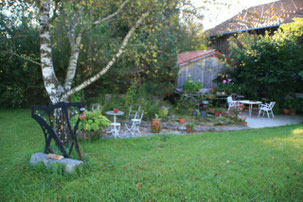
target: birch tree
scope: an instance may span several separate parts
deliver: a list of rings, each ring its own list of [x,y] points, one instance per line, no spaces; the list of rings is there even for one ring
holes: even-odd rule
[[[143,25],[146,19],[159,12],[165,12],[166,9],[179,3],[182,5],[188,5],[189,0],[173,0],[169,1],[153,0],[117,0],[113,1],[101,0],[71,0],[67,1],[51,0],[19,0],[16,7],[20,6],[31,13],[31,10],[37,10],[36,20],[40,31],[40,63],[43,81],[45,89],[52,103],[55,104],[59,102],[68,102],[69,97],[90,85],[108,72],[113,65],[126,50],[131,39],[138,28]],[[77,70],[79,56],[81,49],[83,37],[93,28],[112,21],[123,19],[128,22],[128,30],[121,40],[121,44],[116,48],[116,52],[112,55],[107,64],[96,73],[89,78],[77,85],[73,83]],[[65,73],[65,78],[60,80],[55,71],[52,49],[52,40],[57,36],[50,33],[57,33],[51,29],[54,28],[53,24],[58,18],[65,19],[62,26],[65,28],[70,46],[70,52],[69,61]],[[9,4],[11,1],[4,1]],[[65,141],[64,137],[60,140]],[[62,123],[57,126],[63,126]]]
[[[68,37],[71,49],[71,53],[64,83],[59,82],[53,67],[51,41],[50,24],[56,16],[56,8],[59,2],[54,2],[51,0],[41,2],[39,10],[40,40],[41,67],[44,84],[46,90],[52,103],[57,103],[61,101],[67,101],[70,96],[86,87],[98,79],[108,71],[124,51],[131,37],[135,31],[150,13],[151,9],[146,9],[145,12],[139,15],[124,38],[117,52],[103,69],[76,87],[72,88],[72,83],[75,77],[80,50],[81,41],[84,34],[95,26],[97,26],[110,20],[122,14],[121,14],[130,0],[124,0],[118,7],[116,11],[104,17],[103,16],[92,22],[87,22],[86,26],[81,26],[83,23],[80,18],[84,11],[84,8],[80,6],[73,12],[72,17],[73,21],[68,23]],[[53,14],[51,14],[51,6],[55,3]]]

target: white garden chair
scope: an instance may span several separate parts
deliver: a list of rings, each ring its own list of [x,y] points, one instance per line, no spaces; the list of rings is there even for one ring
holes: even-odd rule
[[[259,113],[258,116],[262,115],[260,114],[263,113],[263,117],[266,111],[267,114],[269,120],[270,118],[270,112],[272,116],[273,119],[274,117],[273,110],[272,110],[274,106],[276,103],[277,102],[271,102],[268,104],[269,103],[263,104],[261,104],[259,109]]]
[[[141,135],[140,127],[144,112],[142,109],[141,111],[137,111],[134,117],[134,119],[133,117],[129,123],[125,123],[125,127],[126,131],[124,135],[127,135],[125,134],[129,133],[134,137],[136,132],[139,134],[137,135]]]
[[[129,112],[127,117],[128,119],[132,119],[135,118],[136,115],[139,110],[140,112],[141,106],[142,105],[136,104],[132,104],[131,106],[130,104]]]
[[[236,100],[235,102],[232,98],[232,96],[228,96],[227,99],[228,107],[228,111],[230,111],[230,109],[237,107]]]

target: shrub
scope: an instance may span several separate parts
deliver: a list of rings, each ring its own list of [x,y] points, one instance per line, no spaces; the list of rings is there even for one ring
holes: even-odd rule
[[[285,96],[289,94],[302,91],[303,90],[299,87],[303,85],[302,75],[303,69],[303,59],[302,55],[303,49],[302,43],[303,25],[303,19],[296,19],[295,22],[281,26],[279,30],[271,37],[268,32],[263,36],[257,36],[246,34],[240,34],[237,39],[233,38],[230,39],[231,49],[231,64],[234,68],[226,73],[232,81],[239,87],[234,90],[236,90],[250,99],[269,98],[278,102],[284,100]]]
[[[194,93],[198,91],[202,88],[202,83],[200,82],[195,82],[189,79],[189,81],[188,79],[185,83],[184,81],[183,88],[184,92],[190,93]]]
[[[88,132],[93,131],[99,131],[101,126],[104,129],[108,127],[110,123],[110,121],[104,116],[99,112],[93,112],[85,111],[86,119],[82,121],[80,121],[79,126],[79,130],[83,130]]]

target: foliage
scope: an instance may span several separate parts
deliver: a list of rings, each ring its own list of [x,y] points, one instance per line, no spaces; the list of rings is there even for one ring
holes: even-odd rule
[[[226,109],[219,107],[217,107],[213,109],[213,112],[224,112],[225,110]]]
[[[186,127],[187,126],[194,128],[194,126],[198,123],[194,122],[190,122],[186,123]]]
[[[168,115],[169,111],[169,108],[164,106],[161,106],[159,110],[159,116],[160,118],[164,118]]]
[[[234,107],[231,108],[229,112],[229,114],[226,114],[223,116],[231,118],[235,121],[238,122],[243,122],[243,119],[245,123],[246,117],[243,117],[243,116],[242,112],[245,111],[245,105],[241,103],[237,102],[235,102]]]
[[[302,55],[303,49],[302,41],[303,27],[303,19],[295,19],[294,22],[281,26],[277,32],[272,36],[268,33],[263,36],[248,35],[247,33],[238,35],[237,39],[233,38],[230,39],[231,47],[231,63],[235,69],[227,72],[230,78],[238,87],[235,92],[242,94],[251,99],[269,98],[278,102],[283,100],[288,93],[301,92],[303,83],[301,73],[303,69],[303,59]]]
[[[193,81],[189,79],[185,82],[184,81],[183,88],[184,92],[189,93],[194,93],[198,91],[202,88],[202,83],[198,81],[196,82]]]
[[[63,174],[40,167],[32,167],[28,162],[31,154],[43,151],[44,139],[41,135],[41,128],[29,117],[30,110],[0,110],[1,119],[0,126],[1,135],[0,148],[2,154],[0,168],[0,193],[2,201],[55,201],[60,200],[87,201],[103,201],[107,200],[116,201],[145,201],[151,199],[157,201],[199,201],[203,200],[220,201],[249,201],[253,199],[257,201],[300,201],[302,197],[302,191],[303,181],[302,170],[303,124],[284,127],[209,133],[190,135],[157,135],[139,138],[115,139],[101,140],[93,142],[86,141],[80,142],[81,151],[90,155],[82,171],[71,174]]]
[[[185,95],[180,97],[177,102],[176,111],[181,114],[189,114],[189,115],[193,114],[197,107],[197,104],[198,100],[196,98]]]
[[[30,23],[30,19],[24,17],[18,26],[15,24],[15,20],[12,15],[10,19],[0,12],[0,50],[1,48],[0,57],[0,108],[28,106],[32,104],[39,104],[47,102],[47,96],[44,92],[43,84],[41,75],[41,71],[38,65],[30,62],[21,57],[29,57],[34,61],[39,61],[39,40],[37,40],[40,31]],[[19,57],[15,56],[11,52],[20,56]]]
[[[84,113],[86,115],[86,119],[81,121],[80,120],[79,126],[79,130],[83,130],[88,132],[93,131],[99,131],[101,126],[104,129],[108,127],[110,123],[110,122],[106,117],[101,114],[101,112],[91,112],[86,110]]]
[[[216,79],[218,83],[218,87],[216,87],[213,91],[213,92],[220,91],[226,92],[228,94],[234,93],[239,91],[239,85],[234,83],[230,77],[226,74],[219,74],[217,79]]]
[[[282,106],[286,109],[290,109],[294,111],[302,111],[303,101],[302,99],[298,98],[294,98],[290,99],[285,99],[287,100],[283,101]]]

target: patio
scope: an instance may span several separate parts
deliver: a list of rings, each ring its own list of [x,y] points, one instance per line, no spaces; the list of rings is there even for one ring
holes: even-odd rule
[[[275,118],[268,119],[266,116],[262,117],[254,116],[247,116],[247,120],[246,118],[248,128],[256,128],[275,127],[287,125],[291,125],[301,123],[303,122],[303,116],[301,115],[294,115],[296,116],[290,115],[275,115]]]

